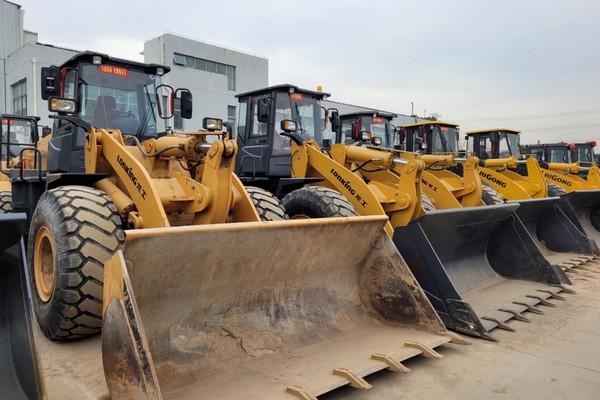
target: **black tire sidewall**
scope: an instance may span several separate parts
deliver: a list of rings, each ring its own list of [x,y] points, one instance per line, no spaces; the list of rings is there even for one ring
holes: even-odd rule
[[[55,336],[53,332],[61,330],[60,326],[50,326],[42,321],[57,321],[60,317],[56,311],[64,306],[60,301],[60,291],[62,290],[58,272],[65,268],[65,260],[64,247],[56,245],[56,238],[64,238],[66,232],[62,232],[60,223],[64,214],[59,207],[54,207],[47,192],[42,195],[39,201],[31,222],[29,240],[27,250],[27,255],[30,265],[29,271],[32,290],[32,300],[36,316],[40,324],[41,329],[49,337]],[[48,302],[44,302],[40,299],[35,278],[35,274],[33,265],[34,261],[35,244],[37,233],[42,227],[46,227],[49,231],[53,244],[56,266],[54,281],[54,291]]]
[[[286,212],[290,218],[300,215],[310,218],[320,218],[343,217],[356,216],[357,214],[351,203],[338,192],[331,189],[320,187],[309,187],[296,190],[290,193],[284,198],[282,202]]]
[[[5,191],[0,191],[0,214],[12,212],[12,192],[8,191],[3,190]]]
[[[245,188],[253,203],[255,208],[259,215],[262,221],[274,221],[287,219],[285,211],[277,197],[270,192],[261,188],[252,186],[249,186]]]
[[[123,245],[124,235],[116,209],[109,197],[102,192],[88,187],[67,186],[45,192],[40,198],[31,221],[27,253],[29,265],[29,273],[32,290],[32,301],[38,322],[45,335],[52,340],[84,337],[101,331],[103,271],[104,261]],[[39,296],[35,279],[34,264],[35,243],[38,232],[43,226],[47,228],[53,245],[55,265],[54,288],[51,296],[46,303]],[[83,212],[89,212],[95,208],[102,210],[107,216],[95,216],[102,219],[102,223],[111,227],[112,233],[102,232],[103,241],[109,240],[114,243],[109,249],[82,233],[85,227],[105,231],[97,224],[84,218]],[[79,206],[80,202],[86,202],[94,207]],[[107,256],[98,258],[99,250]],[[94,272],[89,272],[93,263]],[[96,285],[90,290],[91,284]]]

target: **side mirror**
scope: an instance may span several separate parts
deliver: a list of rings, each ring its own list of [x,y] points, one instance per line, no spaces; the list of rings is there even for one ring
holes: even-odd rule
[[[404,144],[405,141],[407,136],[406,128],[399,126],[394,129],[398,136],[398,138],[399,144]]]
[[[361,125],[355,122],[351,124],[352,140],[356,142],[357,141],[361,140],[359,130],[360,126]]]
[[[53,96],[60,97],[61,77],[61,73],[59,68],[54,66],[49,67],[43,67],[41,70],[41,96],[43,100],[48,100],[49,97]]]
[[[180,103],[180,111],[182,119],[192,119],[192,113],[193,109],[192,104],[192,93],[187,89],[178,89],[176,92],[176,96],[179,95]]]
[[[332,109],[330,114],[331,128],[333,132],[338,132],[340,129],[341,125],[341,121],[339,115],[339,111],[334,109]]]
[[[46,126],[42,128],[42,138],[44,138],[48,136],[52,133],[52,129],[50,127]]]
[[[271,109],[270,98],[268,98],[264,97],[257,100],[257,118],[259,122],[270,123],[271,121],[270,114],[271,116]]]

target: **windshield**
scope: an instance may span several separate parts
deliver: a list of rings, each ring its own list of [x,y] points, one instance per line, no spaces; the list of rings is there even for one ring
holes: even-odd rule
[[[360,119],[361,123],[361,127],[360,130],[369,132],[372,140],[375,137],[379,137],[381,140],[381,147],[392,148],[394,144],[390,136],[390,132],[389,121],[382,117],[364,116]]]
[[[551,148],[550,151],[549,158],[550,158],[549,162],[556,163],[568,163],[568,164],[572,163],[572,159],[571,154],[569,150],[566,146],[561,146],[557,148]]]
[[[359,132],[354,132],[360,134],[364,132],[368,132],[371,139],[378,136],[381,140],[381,147],[389,148],[393,148],[395,143],[394,143],[390,133],[391,132],[389,120],[383,117],[378,117],[370,115],[360,116],[351,115],[353,116],[344,116],[341,121],[342,127],[342,132],[341,143],[350,144],[355,142],[352,132],[353,126]]]
[[[594,163],[595,161],[593,148],[590,145],[586,144],[577,144],[576,147],[577,156],[577,160],[581,163]]]
[[[437,125],[433,125],[432,128],[433,135],[432,152],[448,152],[453,153],[457,152],[458,144],[458,132],[456,127],[450,126]]]
[[[316,140],[318,143],[322,143],[321,118],[321,108],[317,99],[301,93],[277,93],[276,109],[275,128],[277,132],[280,130],[281,122],[286,119],[290,119],[296,122],[296,127],[297,131],[303,138]],[[288,142],[290,140],[285,138]]]
[[[80,91],[80,114],[82,118],[96,128],[107,128],[120,129],[123,134],[141,137],[157,137],[157,121],[155,113],[155,98],[156,76],[137,70],[107,65],[82,64],[80,71],[79,79]]]
[[[519,135],[514,133],[500,132],[499,153],[499,158],[507,158],[513,156],[518,156],[520,152],[519,147]]]

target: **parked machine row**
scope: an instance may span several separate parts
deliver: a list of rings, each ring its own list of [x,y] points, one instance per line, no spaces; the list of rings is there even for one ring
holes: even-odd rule
[[[220,119],[206,117],[199,131],[174,133],[165,123],[173,117],[173,101],[180,102],[182,119],[193,116],[191,92],[160,84],[169,67],[128,61],[84,51],[60,66],[42,69],[42,92],[56,121],[51,135],[39,138],[36,117],[2,116],[2,165],[0,230],[3,234],[0,273],[0,384],[0,398],[42,399],[46,390],[38,346],[58,354],[63,350],[54,342],[75,340],[102,332],[101,340],[87,340],[77,355],[83,360],[101,354],[104,373],[77,384],[106,387],[112,399],[274,398],[311,399],[345,385],[365,390],[371,388],[365,377],[382,369],[407,373],[403,360],[420,355],[442,358],[435,349],[448,343],[467,344],[467,340],[447,329],[492,341],[494,328],[513,330],[512,319],[526,321],[525,312],[536,312],[573,292],[568,272],[594,261],[599,253],[594,230],[599,189],[548,199],[548,187],[536,158],[519,159],[513,131],[472,132],[473,154],[459,151],[457,125],[437,121],[392,128],[393,115],[381,112],[343,115],[320,107],[325,94],[286,84],[239,94],[240,115],[236,132],[230,132]]]

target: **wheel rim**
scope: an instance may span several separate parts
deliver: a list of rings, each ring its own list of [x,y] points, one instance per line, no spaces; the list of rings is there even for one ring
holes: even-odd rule
[[[38,232],[35,240],[34,255],[34,269],[35,281],[38,295],[43,302],[48,302],[53,293],[55,274],[55,262],[53,242],[49,231],[47,227],[42,227]]]

